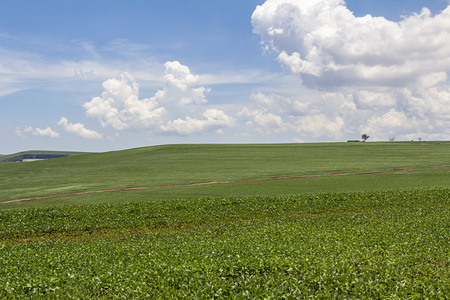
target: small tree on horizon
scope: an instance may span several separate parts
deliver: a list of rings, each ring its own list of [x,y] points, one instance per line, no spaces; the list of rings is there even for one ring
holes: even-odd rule
[[[366,135],[368,134],[363,134],[361,137],[361,138],[363,141],[364,142],[371,136]]]

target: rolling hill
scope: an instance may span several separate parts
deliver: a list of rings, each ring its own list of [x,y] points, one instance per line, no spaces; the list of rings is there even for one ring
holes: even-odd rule
[[[448,299],[450,273],[448,243],[450,236],[449,142],[424,143],[349,143],[250,145],[167,145],[104,153],[80,155],[29,163],[0,165],[0,200],[87,191],[79,195],[0,204],[0,298],[11,299],[49,298],[118,299],[166,298],[171,299],[302,299],[306,298],[393,299]],[[140,186],[154,188],[118,190],[122,188]],[[117,189],[109,192],[97,192],[102,189]]]
[[[450,142],[395,142],[393,143],[327,143],[305,144],[257,144],[171,145],[155,146],[111,152],[69,156],[64,158],[27,163],[0,165],[0,201],[80,192],[140,187],[182,185],[196,183],[287,177],[294,176],[397,170],[450,167]],[[351,190],[351,177],[340,183],[338,178],[332,183],[315,182],[313,188],[318,191],[326,187],[328,191],[339,190],[340,185]],[[255,183],[236,187],[236,195],[254,187],[255,192],[268,183]],[[292,186],[285,189],[284,194],[298,192],[298,183],[292,182]],[[362,184],[377,188],[373,177],[364,179]],[[396,183],[401,185],[400,176],[390,175]],[[408,184],[414,186],[416,182],[420,182],[420,178],[412,178]],[[441,180],[448,175],[448,171],[439,175]],[[210,189],[203,195],[214,196]],[[179,196],[183,198],[187,191],[182,191]],[[217,191],[221,197],[224,191]],[[234,188],[230,183],[226,188]],[[436,181],[437,186],[442,184]]]
[[[20,162],[23,162],[23,160],[32,159],[36,159],[40,160],[58,158],[66,157],[76,155],[87,154],[84,152],[78,152],[58,151],[26,151],[7,155],[0,155],[0,165],[4,164]]]

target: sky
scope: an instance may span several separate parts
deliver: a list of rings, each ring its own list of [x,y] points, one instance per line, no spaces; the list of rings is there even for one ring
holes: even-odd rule
[[[101,152],[164,144],[203,143],[276,143],[337,142],[362,138],[362,134],[370,135],[369,141],[450,140],[450,6],[448,0],[205,0],[142,0],[12,1],[0,0],[0,155],[29,150],[47,150]]]

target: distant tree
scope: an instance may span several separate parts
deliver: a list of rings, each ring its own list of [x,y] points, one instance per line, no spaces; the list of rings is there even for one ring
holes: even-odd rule
[[[392,143],[395,139],[395,137],[391,137],[389,138]]]
[[[363,134],[361,137],[361,138],[363,141],[364,142],[371,136],[366,135],[368,134]]]

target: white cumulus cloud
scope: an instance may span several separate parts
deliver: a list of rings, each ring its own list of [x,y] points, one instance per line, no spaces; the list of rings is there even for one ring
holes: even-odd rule
[[[234,126],[235,120],[231,117],[227,115],[224,111],[216,109],[208,109],[204,111],[201,118],[196,118],[188,116],[184,119],[179,118],[173,121],[169,121],[166,125],[161,125],[161,130],[165,131],[174,132],[185,135],[196,133],[211,129],[215,129],[217,133],[223,133],[223,127],[230,127]]]
[[[30,133],[36,136],[44,136],[48,137],[55,138],[59,137],[59,133],[56,132],[49,127],[44,128],[46,129],[34,128],[30,126],[26,126],[22,131],[20,128],[17,128],[16,133],[16,135],[20,136],[24,134],[22,133]]]
[[[370,118],[367,122],[362,128],[362,132],[371,132],[371,137],[377,140],[387,136],[392,137],[400,135],[407,135],[411,128],[418,126],[417,121],[409,119],[404,112],[400,112],[393,109],[381,116],[374,116]]]
[[[129,73],[122,73],[121,77],[109,79],[102,83],[104,91],[100,97],[95,97],[89,102],[84,103],[83,106],[86,110],[87,117],[98,117],[104,127],[109,125],[118,130],[126,129],[131,127],[144,128],[148,128],[160,122],[165,110],[163,107],[158,107],[159,105],[157,100],[158,94],[154,97],[150,98],[139,99],[139,85]]]
[[[199,76],[191,74],[190,70],[187,66],[183,65],[177,61],[167,62],[165,64],[166,72],[165,76],[164,76],[168,83],[173,84],[181,90],[186,91],[189,86],[196,84],[199,80]]]
[[[357,17],[347,8],[344,0],[269,0],[257,7],[252,16],[253,31],[260,36],[264,50],[275,54],[279,63],[292,73],[300,76],[304,86],[322,91],[321,102],[316,98],[300,97],[295,100],[281,96],[259,95],[254,97],[267,113],[276,113],[295,131],[305,136],[318,137],[359,137],[363,131],[375,139],[385,140],[394,135],[406,138],[414,136],[430,139],[434,137],[450,139],[450,89],[448,83],[448,73],[450,69],[450,6],[434,16],[427,7],[397,22],[369,15]]]
[[[95,117],[99,119],[103,127],[110,126],[117,130],[132,129],[149,130],[155,132],[173,132],[184,135],[201,132],[208,130],[214,130],[218,133],[223,133],[223,128],[234,126],[234,119],[221,110],[214,108],[203,108],[207,102],[206,94],[210,92],[209,88],[198,85],[199,75],[193,75],[188,67],[176,61],[165,63],[164,87],[156,92],[153,97],[141,99],[138,84],[131,74],[123,73],[120,77],[106,80],[103,84],[104,91],[100,97],[95,97],[83,104],[88,117]]]
[[[45,129],[36,128],[33,130],[32,131],[33,135],[42,136],[53,137],[51,138],[59,137],[59,134],[51,129],[50,127],[46,127]]]
[[[274,114],[267,111],[267,109],[262,108],[251,110],[245,107],[237,115],[242,118],[247,120],[245,124],[248,130],[254,130],[261,133],[266,133],[279,132],[287,130],[289,125],[284,123],[282,117]]]
[[[58,125],[62,126],[66,131],[74,134],[80,137],[90,139],[101,139],[102,135],[97,132],[93,130],[86,129],[84,125],[80,123],[69,123],[67,118],[63,117],[62,117],[58,123]]]
[[[322,86],[341,86],[370,85],[397,86],[409,83],[423,83],[425,75],[426,84],[438,83],[446,80],[445,72],[450,68],[449,45],[450,35],[450,8],[446,9],[436,16],[432,16],[430,10],[425,7],[420,13],[405,17],[401,22],[394,22],[381,17],[373,17],[369,15],[357,18],[346,6],[343,0],[269,0],[257,7],[252,16],[252,22],[255,33],[259,34],[264,45],[278,54],[278,60],[293,72],[302,74],[305,82]]]
[[[165,77],[166,83],[164,89],[159,91],[161,95],[159,99],[160,101],[165,103],[165,105],[175,104],[183,106],[191,104],[203,104],[207,103],[206,94],[210,92],[210,89],[203,86],[197,86],[199,81],[199,75],[193,75],[188,67],[176,61],[165,63]]]
[[[339,117],[331,118],[323,114],[315,115],[300,117],[295,120],[296,131],[301,134],[305,136],[311,136],[315,138],[320,137],[341,138],[344,133],[344,127],[345,123],[343,118]]]

